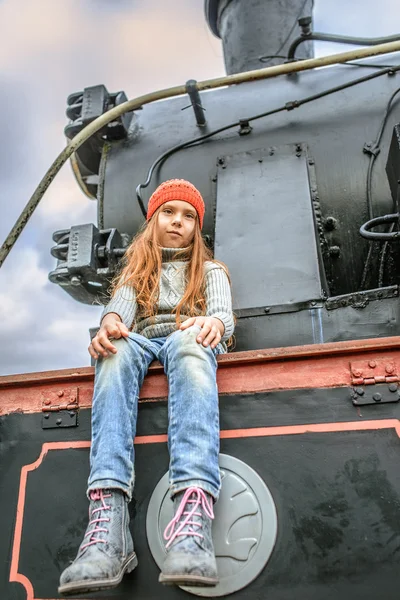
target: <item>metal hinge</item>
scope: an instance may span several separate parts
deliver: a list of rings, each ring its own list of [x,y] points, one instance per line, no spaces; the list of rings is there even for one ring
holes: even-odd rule
[[[77,427],[78,426],[79,392],[79,388],[70,388],[70,389],[46,392],[43,393],[42,410],[42,429],[54,428]]]
[[[399,378],[395,364],[392,360],[384,359],[372,359],[368,360],[350,362],[351,380],[353,386],[352,393],[352,401],[354,405],[358,405],[379,404],[393,402],[398,402],[400,398],[399,383]]]

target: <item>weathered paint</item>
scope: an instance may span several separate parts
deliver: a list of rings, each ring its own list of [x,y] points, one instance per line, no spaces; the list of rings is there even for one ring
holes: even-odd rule
[[[349,363],[359,360],[387,360],[400,372],[400,337],[396,337],[350,341],[303,346],[279,348],[234,353],[219,356],[217,380],[220,394],[238,394],[290,389],[321,388],[351,386],[353,381]],[[28,413],[41,412],[44,401],[48,398],[53,398],[63,391],[60,402],[74,389],[79,388],[79,408],[91,408],[94,374],[94,367],[82,367],[84,368],[6,376],[0,377],[0,416],[16,412]],[[168,396],[168,383],[162,367],[159,363],[153,363],[146,378],[140,394],[141,401],[154,401]]]

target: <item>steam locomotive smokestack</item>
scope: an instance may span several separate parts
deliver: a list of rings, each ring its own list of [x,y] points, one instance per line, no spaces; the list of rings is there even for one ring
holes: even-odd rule
[[[300,34],[300,29],[297,22],[300,17],[311,17],[314,0],[205,0],[205,11],[209,27],[216,36],[222,39],[223,45],[225,65],[227,74],[232,74],[279,64],[284,62],[291,44]],[[311,58],[313,54],[313,47],[311,41],[300,45],[296,54],[296,58]]]

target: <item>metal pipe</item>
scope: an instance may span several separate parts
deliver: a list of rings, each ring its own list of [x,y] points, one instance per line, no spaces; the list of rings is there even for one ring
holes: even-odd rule
[[[88,189],[86,184],[83,179],[79,167],[75,153],[73,153],[70,158],[70,162],[72,169],[74,175],[76,179],[79,186],[86,196],[92,200],[96,200],[96,197],[91,194]]]
[[[366,38],[329,34],[317,32],[309,32],[311,33],[304,34],[297,38],[291,45],[288,52],[288,60],[295,60],[295,53],[298,47],[303,43],[311,40],[316,41],[322,41],[365,46],[371,46],[393,42],[400,40],[400,34],[377,38]]]
[[[76,135],[57,157],[45,174],[0,249],[0,268],[2,265],[49,186],[63,165],[78,148],[100,129],[125,113],[135,110],[144,105],[155,101],[186,94],[186,85],[181,85],[149,93],[134,99],[125,102],[111,109],[90,123]],[[286,74],[303,71],[373,56],[400,51],[400,41],[371,47],[292,63],[288,63],[265,68],[203,81],[198,83],[197,87],[198,91],[270,78]]]
[[[361,226],[359,231],[362,237],[366,238],[366,239],[379,241],[383,240],[390,241],[394,240],[398,240],[400,236],[400,231],[393,231],[385,233],[371,231],[372,228],[381,225],[391,223],[395,223],[399,221],[400,213],[395,213],[374,218],[365,223]]]
[[[205,112],[198,89],[196,80],[192,79],[186,82],[186,87],[194,112],[197,124],[200,127],[204,127],[206,123]]]

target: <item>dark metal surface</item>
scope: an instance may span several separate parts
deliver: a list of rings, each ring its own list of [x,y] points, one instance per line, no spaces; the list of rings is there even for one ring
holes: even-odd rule
[[[267,566],[255,581],[234,596],[241,600],[260,600],[268,589],[269,600],[292,600],[294,595],[299,598],[337,600],[339,593],[342,600],[375,600],[378,587],[386,600],[396,600],[400,583],[396,549],[399,539],[400,480],[398,466],[398,437],[392,425],[400,416],[398,403],[358,408],[349,401],[349,388],[291,391],[268,394],[221,396],[221,430],[227,432],[255,428],[284,427],[278,435],[221,439],[221,451],[245,462],[259,474],[270,489],[277,507],[278,535],[275,548]],[[0,544],[4,558],[0,566],[0,596],[5,599],[26,600],[28,594],[22,583],[9,582],[15,518],[22,467],[36,462],[45,442],[65,445],[49,450],[43,460],[27,474],[25,504],[20,506],[23,522],[18,570],[33,586],[35,598],[57,598],[57,585],[60,572],[75,556],[87,519],[86,483],[89,469],[88,448],[68,448],[68,444],[90,440],[90,411],[84,409],[81,413],[80,428],[41,430],[40,415],[12,415],[1,419],[0,476],[1,489],[5,490],[0,517],[2,536]],[[161,588],[157,582],[159,571],[151,556],[146,536],[146,518],[149,501],[156,484],[168,468],[167,443],[140,443],[136,447],[137,478],[134,499],[131,505],[132,529],[140,565],[116,590],[105,593],[106,598],[149,600],[160,597],[173,600],[188,596],[176,587]],[[138,436],[166,434],[167,402],[141,404],[139,411]],[[292,434],[292,427],[320,424],[332,432]],[[389,421],[381,429],[352,431],[346,429],[346,422],[362,427],[381,419]]]
[[[59,285],[76,300],[88,304],[99,304],[106,303],[108,298],[107,291],[111,281],[116,272],[119,260],[124,253],[127,242],[126,236],[122,236],[114,229],[103,230],[99,231],[93,224],[74,226],[69,230],[58,231],[53,234],[53,240],[58,244],[50,251],[57,259],[57,268],[49,274],[49,280]]]
[[[400,398],[400,393],[398,389],[398,384],[394,383],[390,384],[379,384],[371,386],[364,386],[366,387],[359,386],[353,389],[351,396],[353,404],[356,406],[375,405],[379,405],[389,403],[398,402]]]
[[[240,136],[233,131],[216,136],[206,143],[176,153],[159,167],[146,196],[146,200],[160,181],[179,175],[193,181],[205,198],[207,207],[203,232],[214,237],[214,214],[218,157],[263,148],[271,148],[301,142],[306,144],[315,162],[315,170],[322,222],[327,216],[335,219],[336,227],[329,232],[329,247],[340,247],[340,257],[327,256],[324,270],[331,272],[330,293],[335,296],[357,291],[369,245],[359,237],[358,228],[368,219],[365,192],[368,158],[363,151],[364,142],[374,138],[390,95],[399,84],[396,77],[386,76],[310,103],[294,112],[287,112],[254,122],[250,135]],[[145,180],[147,170],[160,153],[186,140],[197,137],[198,130],[191,114],[181,110],[187,103],[186,98],[179,98],[146,107],[140,114],[140,136],[121,144],[113,144],[108,153],[104,185],[103,203],[99,208],[104,216],[104,228],[114,227],[122,232],[135,233],[143,222],[143,217],[135,198],[136,185]],[[207,119],[210,127],[216,127],[277,106],[293,98],[301,98],[349,81],[358,75],[357,67],[339,67],[304,74],[295,78],[283,78],[274,82],[256,82],[207,94]],[[394,104],[382,141],[382,151],[376,161],[373,183],[373,201],[377,214],[390,213],[392,202],[390,190],[384,168],[392,129],[399,120],[398,104]],[[252,231],[246,233],[251,241]],[[237,202],[236,194],[231,201]]]
[[[281,0],[277,2],[267,2],[263,0],[205,0],[205,11],[208,24],[212,32],[222,39],[226,71],[229,74],[265,67],[265,57],[270,65],[282,63],[290,45],[298,33],[297,21],[300,17],[312,14],[313,0]],[[308,58],[313,56],[313,48],[311,42],[301,48],[301,58]]]
[[[76,427],[78,426],[78,415],[76,411],[72,410],[62,410],[58,412],[44,412],[42,418],[42,428],[45,429],[63,428]]]
[[[356,309],[363,309],[372,301],[377,300],[381,300],[389,298],[394,298],[399,296],[399,290],[397,285],[387,287],[364,291],[328,298],[325,303],[325,308],[328,310],[334,310],[348,306],[350,306]]]
[[[336,341],[389,336],[395,336],[399,334],[400,308],[398,296],[392,298],[371,300],[362,307],[355,307],[347,305],[336,310],[327,310],[323,308],[309,309],[297,312],[287,312],[255,317],[246,317],[238,320],[235,331],[236,346],[234,350],[241,351],[250,349],[255,349],[306,344],[319,344]]]
[[[215,235],[215,256],[230,266],[235,308],[242,309],[263,306],[296,304],[321,298],[323,286],[320,275],[323,266],[319,260],[308,172],[308,158],[304,147],[298,144],[274,148],[273,154],[268,150],[249,151],[219,158],[218,165],[217,197]]]

